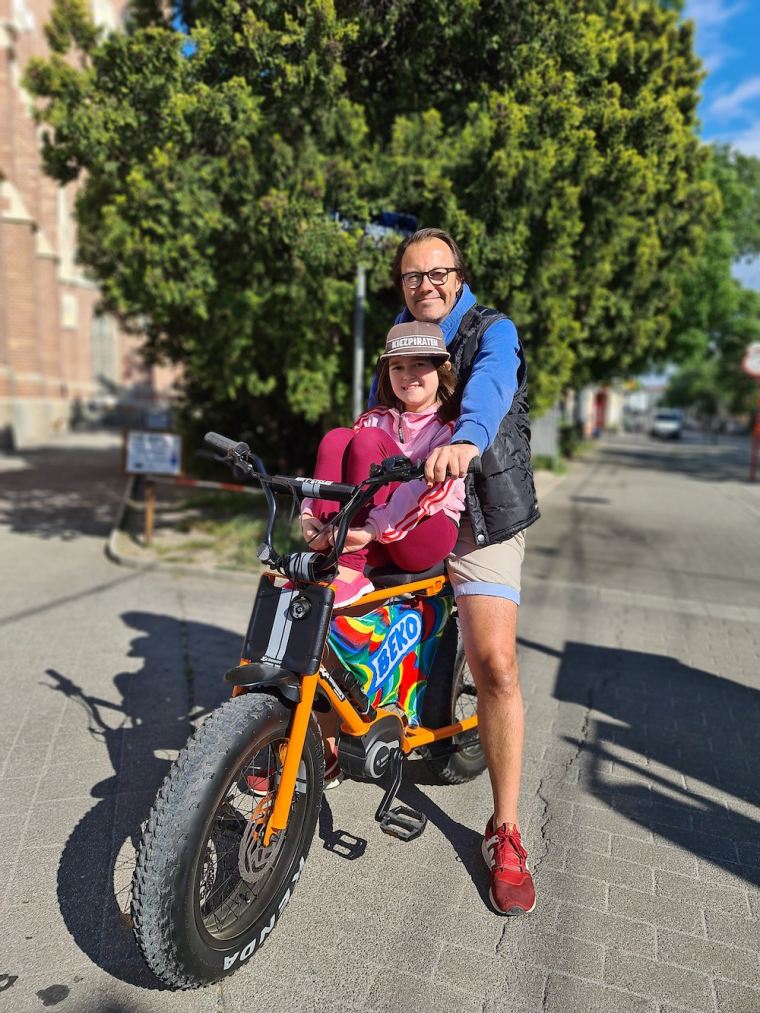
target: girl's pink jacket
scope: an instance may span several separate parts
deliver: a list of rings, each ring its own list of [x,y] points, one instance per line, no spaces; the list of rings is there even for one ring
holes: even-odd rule
[[[428,488],[423,478],[399,484],[385,504],[372,509],[366,523],[375,533],[375,539],[382,543],[398,542],[423,519],[441,510],[458,525],[461,513],[465,508],[464,479],[449,479]],[[356,432],[365,427],[378,427],[396,442],[399,452],[415,462],[426,459],[433,449],[450,443],[455,423],[443,423],[438,418],[436,405],[419,413],[408,412],[402,413],[392,408],[376,406],[359,417],[353,427]],[[312,515],[312,500],[307,497],[302,503],[301,516]]]

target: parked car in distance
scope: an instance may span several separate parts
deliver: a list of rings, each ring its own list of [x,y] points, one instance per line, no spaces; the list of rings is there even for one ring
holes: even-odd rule
[[[683,429],[683,413],[675,409],[660,409],[655,412],[653,417],[650,429],[650,436],[663,439],[680,439]]]

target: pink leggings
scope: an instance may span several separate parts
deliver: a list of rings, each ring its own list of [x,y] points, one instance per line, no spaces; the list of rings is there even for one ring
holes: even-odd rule
[[[361,551],[342,553],[340,564],[362,573],[366,566],[379,567],[391,564],[406,572],[421,572],[430,568],[443,559],[453,549],[458,533],[457,525],[441,511],[423,520],[400,541],[386,545],[373,540]],[[355,433],[353,429],[339,428],[329,431],[320,442],[314,474],[315,478],[356,485],[369,476],[370,465],[399,454],[399,447],[387,434],[375,428],[366,427]],[[372,508],[387,502],[398,483],[393,483],[379,488],[370,502],[352,520],[352,527],[362,527]],[[340,504],[335,501],[314,500],[313,513],[322,523],[331,520],[339,510]]]

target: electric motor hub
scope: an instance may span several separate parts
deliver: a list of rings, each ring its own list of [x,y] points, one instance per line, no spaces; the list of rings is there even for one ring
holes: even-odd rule
[[[376,781],[381,779],[387,770],[392,751],[400,748],[403,737],[403,726],[399,717],[394,714],[388,714],[376,721],[365,735],[357,736],[341,733],[338,742],[338,757],[341,768],[348,775],[361,780]]]

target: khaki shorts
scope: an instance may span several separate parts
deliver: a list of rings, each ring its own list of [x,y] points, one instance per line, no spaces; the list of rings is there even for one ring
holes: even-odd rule
[[[456,597],[463,595],[482,595],[505,598],[520,605],[521,571],[525,547],[525,532],[521,531],[506,541],[480,547],[475,541],[469,518],[465,514],[462,518],[457,543],[446,561],[448,575]]]

